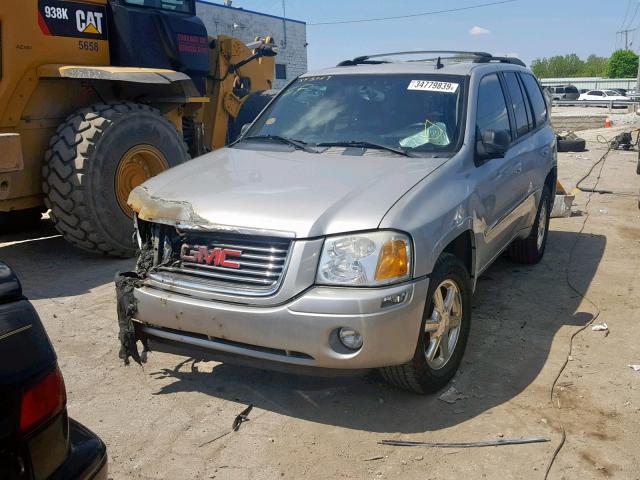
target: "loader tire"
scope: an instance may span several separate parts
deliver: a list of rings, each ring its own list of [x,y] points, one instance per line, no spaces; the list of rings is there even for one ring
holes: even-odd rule
[[[58,128],[49,145],[42,172],[45,201],[56,228],[66,240],[85,250],[118,257],[132,257],[135,253],[132,213],[126,203],[129,192],[149,177],[189,159],[187,148],[175,127],[155,109],[141,104],[125,102],[112,104],[97,104],[79,110],[67,118]]]

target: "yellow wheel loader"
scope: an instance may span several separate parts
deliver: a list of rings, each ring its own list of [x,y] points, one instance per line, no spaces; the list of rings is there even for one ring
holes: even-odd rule
[[[204,23],[195,15],[195,0],[0,0],[0,229],[36,221],[47,208],[58,231],[71,243],[87,250],[123,257],[134,255],[132,212],[126,203],[130,191],[149,177],[196,156],[226,144],[241,129],[237,121],[250,122],[248,112],[256,113],[271,98],[263,93],[272,88],[276,50],[271,39],[260,39],[248,46],[229,36],[208,37]]]

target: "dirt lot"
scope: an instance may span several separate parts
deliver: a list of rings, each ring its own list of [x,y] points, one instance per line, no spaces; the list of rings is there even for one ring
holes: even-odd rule
[[[375,378],[321,379],[291,376],[212,363],[197,363],[171,355],[155,353],[143,369],[137,366],[124,367],[119,359],[113,278],[116,271],[130,268],[131,262],[88,255],[66,244],[46,221],[37,232],[0,237],[0,258],[14,266],[54,342],[67,385],[70,414],[98,433],[107,442],[112,479],[201,478],[231,479],[318,478],[443,478],[541,479],[565,431],[567,436],[548,477],[558,479],[640,478],[640,374],[626,365],[640,362],[640,213],[637,196],[640,180],[635,171],[637,153],[612,152],[606,161],[598,187],[615,191],[616,195],[578,193],[573,217],[552,220],[547,252],[541,265],[526,268],[501,259],[481,277],[474,305],[472,333],[462,368],[453,385],[467,397],[448,405],[435,396],[422,397],[394,390]],[[471,441],[544,435],[551,443],[467,449],[438,449],[387,447],[376,444],[384,438],[448,442]],[[569,190],[603,153],[603,145],[590,141],[588,153],[560,155],[560,177]],[[256,405],[248,421],[237,431],[210,442],[229,429],[234,417],[249,403]],[[607,322],[611,334],[584,329],[574,337],[572,354],[568,354],[570,337],[599,313],[596,322]],[[591,141],[600,132],[610,137],[617,129],[583,133]],[[550,399],[552,383],[565,362],[566,366]]]

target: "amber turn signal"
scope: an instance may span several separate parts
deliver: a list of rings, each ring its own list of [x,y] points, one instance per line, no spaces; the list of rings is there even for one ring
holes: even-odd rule
[[[403,277],[409,274],[408,246],[404,240],[394,239],[396,240],[390,240],[384,244],[381,250],[375,274],[375,281],[381,281]]]

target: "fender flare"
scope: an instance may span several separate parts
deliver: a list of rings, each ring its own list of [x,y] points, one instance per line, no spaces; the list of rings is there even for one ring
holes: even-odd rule
[[[166,69],[110,66],[92,66],[52,64],[46,64],[38,67],[37,71],[39,78],[55,78],[85,80],[89,81],[94,80],[165,85],[178,84],[187,98],[193,97],[200,98],[201,96],[190,77],[184,73]]]

